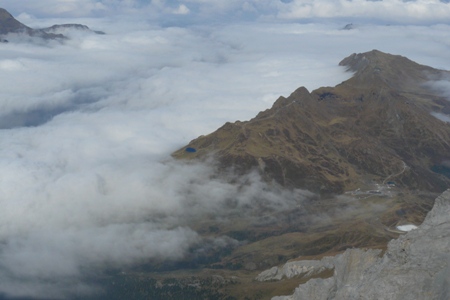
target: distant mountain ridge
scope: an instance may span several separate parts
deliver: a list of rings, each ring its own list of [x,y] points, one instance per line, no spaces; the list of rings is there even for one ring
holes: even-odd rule
[[[97,31],[91,30],[88,26],[80,24],[57,24],[46,28],[40,29],[41,30],[47,33],[53,33],[66,30],[69,29],[73,29],[81,31],[86,31],[91,32],[102,35],[106,33],[102,31]]]
[[[340,65],[355,73],[353,77],[334,87],[323,87],[310,92],[302,86],[288,97],[280,97],[271,108],[258,114],[253,120],[242,122],[228,123],[209,135],[199,137],[173,154],[175,158],[200,159],[213,155],[223,168],[233,167],[241,173],[256,168],[269,181],[273,180],[287,187],[302,188],[322,193],[342,193],[372,183],[384,184],[388,182],[404,188],[441,192],[450,186],[450,178],[431,170],[436,166],[446,166],[450,160],[450,126],[430,114],[434,112],[450,114],[450,101],[426,85],[428,81],[450,77],[449,72],[418,64],[404,57],[375,50],[365,53],[353,54],[341,61]],[[186,152],[186,147],[193,148],[197,152]]]
[[[90,31],[97,34],[105,34],[101,31],[93,31],[89,29],[86,25],[76,24],[70,24],[54,25],[48,28],[36,29],[31,28],[25,25],[13,17],[8,11],[3,8],[0,8],[0,34],[2,42],[7,42],[5,36],[12,34],[22,34],[26,36],[35,37],[41,38],[45,40],[64,40],[68,38],[64,34],[60,33],[61,29],[73,29],[77,30]]]

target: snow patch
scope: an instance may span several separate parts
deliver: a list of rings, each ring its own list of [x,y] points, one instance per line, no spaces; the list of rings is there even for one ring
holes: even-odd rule
[[[418,228],[418,227],[412,224],[409,224],[405,225],[397,226],[396,228],[401,231],[407,232]]]

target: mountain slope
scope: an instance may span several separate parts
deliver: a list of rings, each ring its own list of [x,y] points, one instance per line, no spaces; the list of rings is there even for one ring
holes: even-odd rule
[[[17,34],[23,34],[29,36],[35,37],[39,37],[45,39],[66,39],[62,34],[58,34],[48,33],[44,31],[37,29],[33,29],[23,24],[14,18],[6,9],[0,8],[0,35]]]
[[[15,19],[9,12],[2,8],[0,8],[0,34],[4,35],[13,32],[31,31],[31,29]]]
[[[430,115],[432,111],[447,112],[450,103],[424,84],[429,80],[449,76],[447,72],[420,65],[400,56],[395,56],[375,50],[366,53],[350,55],[339,64],[356,73],[353,77],[335,87],[320,88],[310,93],[303,87],[298,89],[287,98],[280,97],[269,110],[259,113],[252,121],[228,123],[209,135],[197,138],[172,155],[177,158],[200,159],[214,155],[222,168],[233,167],[242,173],[257,167],[267,181],[273,180],[287,187],[303,188],[322,193],[340,193],[373,184],[389,183],[408,188],[441,192],[450,184],[450,179],[430,170],[434,166],[439,166],[450,160],[450,126]],[[196,152],[186,152],[187,147],[196,149]]]

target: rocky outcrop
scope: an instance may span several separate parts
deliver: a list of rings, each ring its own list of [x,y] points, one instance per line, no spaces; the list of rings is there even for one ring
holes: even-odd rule
[[[327,257],[319,261],[317,260],[295,261],[286,263],[283,267],[274,267],[268,270],[261,272],[256,278],[257,281],[272,281],[276,280],[289,279],[300,276],[303,277],[312,277],[320,274],[327,270],[331,270],[335,268],[331,257]]]
[[[344,253],[333,258],[325,258],[315,263],[316,268],[325,265],[332,265],[334,269],[334,276],[324,279],[312,279],[296,288],[293,295],[276,297],[272,300],[323,299],[337,299],[341,300],[362,299],[385,300],[402,299],[450,299],[450,189],[436,199],[434,207],[427,216],[422,225],[397,239],[391,241],[385,254],[380,257],[380,250],[347,249]],[[279,279],[283,277],[273,272],[272,279]],[[312,262],[303,262],[303,263],[310,266]],[[300,261],[294,264],[301,266],[302,262]],[[268,278],[261,275],[257,278]]]

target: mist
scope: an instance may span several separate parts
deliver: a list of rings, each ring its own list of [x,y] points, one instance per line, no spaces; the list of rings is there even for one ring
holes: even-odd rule
[[[105,35],[75,31],[64,32],[70,39],[64,42],[47,42],[10,35],[10,43],[0,46],[0,249],[0,293],[9,297],[66,298],[99,292],[99,288],[85,280],[100,270],[125,268],[152,261],[175,261],[183,259],[189,251],[211,245],[215,247],[236,247],[241,242],[227,236],[204,237],[198,230],[206,219],[223,224],[245,216],[256,224],[267,221],[271,214],[279,214],[303,207],[302,202],[317,196],[307,191],[282,189],[274,183],[264,183],[256,172],[237,178],[232,171],[217,177],[214,161],[195,163],[174,160],[170,154],[200,135],[208,134],[227,122],[245,121],[271,106],[280,95],[287,96],[301,85],[311,90],[322,86],[333,86],[352,76],[337,64],[351,53],[375,49],[405,56],[419,63],[449,70],[450,26],[442,21],[450,5],[436,0],[432,10],[424,1],[380,1],[376,2],[354,1],[353,13],[361,16],[352,18],[343,12],[353,2],[310,1],[302,6],[300,1],[285,1],[273,4],[268,1],[249,1],[245,9],[239,1],[204,3],[200,1],[153,1],[149,4],[139,1],[47,1],[0,1],[0,6],[10,10],[19,20],[32,27],[41,28],[64,23],[82,23],[94,30],[105,31]],[[372,20],[390,2],[398,8],[389,20]],[[399,8],[400,3],[409,8],[415,3],[427,11],[418,19]],[[318,14],[320,5],[328,5],[327,15]],[[344,25],[354,21],[354,30],[343,30]],[[210,14],[217,14],[221,22],[210,21]],[[377,8],[372,14],[368,8],[361,13],[363,5]],[[241,12],[239,21],[233,16],[236,11]],[[397,25],[386,25],[395,18]],[[329,12],[337,5],[336,15]]]

